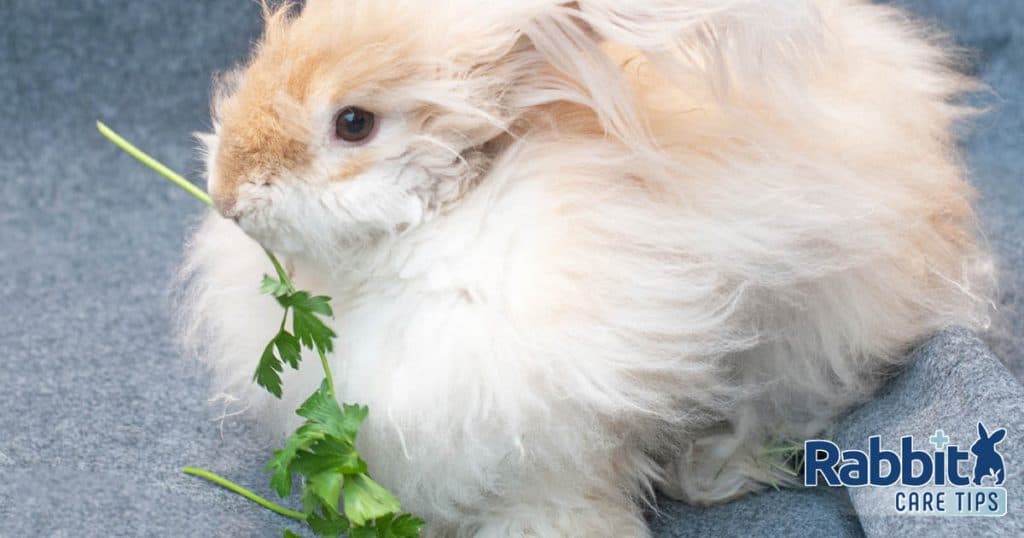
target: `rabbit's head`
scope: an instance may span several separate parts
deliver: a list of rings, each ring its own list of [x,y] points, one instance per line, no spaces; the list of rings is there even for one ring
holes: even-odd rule
[[[995,446],[1003,440],[1007,431],[1002,428],[997,430],[991,434],[989,434],[983,424],[978,422],[978,433],[979,437],[977,441],[971,446],[970,451],[977,456],[982,457],[996,453]]]
[[[413,227],[457,201],[485,170],[502,137],[526,105],[514,102],[526,76],[541,80],[543,68],[525,49],[514,28],[495,25],[480,8],[463,13],[452,3],[363,0],[309,0],[299,14],[289,4],[275,9],[264,5],[265,31],[249,62],[219,79],[213,104],[215,133],[200,136],[206,146],[209,189],[221,214],[237,221],[245,231],[270,248],[284,253],[325,254],[334,246],[364,242]]]
[[[208,185],[218,209],[264,245],[283,254],[320,256],[403,232],[454,206],[476,184],[508,141],[538,124],[565,131],[567,136],[614,137],[641,151],[653,149],[620,68],[605,46],[612,40],[627,56],[647,53],[663,67],[676,60],[691,62],[676,72],[725,73],[714,63],[731,54],[744,59],[743,45],[754,51],[775,50],[761,42],[767,39],[789,42],[800,39],[791,28],[794,10],[771,2],[758,10],[758,32],[722,30],[749,20],[743,2],[651,0],[625,3],[614,0],[443,0],[436,2],[408,0],[307,0],[300,12],[289,3],[275,8],[264,5],[265,30],[248,62],[219,80],[213,101],[214,133],[200,137],[206,146]],[[686,54],[667,56],[665,43],[673,44]]]

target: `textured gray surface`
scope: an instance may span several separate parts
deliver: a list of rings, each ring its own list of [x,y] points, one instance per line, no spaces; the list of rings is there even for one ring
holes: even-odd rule
[[[257,30],[257,8],[245,0],[207,0],[203,2],[0,0],[0,231],[0,384],[0,536],[276,536],[287,521],[177,471],[183,464],[212,468],[269,495],[260,468],[271,447],[243,421],[215,421],[220,407],[209,405],[202,372],[175,353],[162,300],[179,258],[185,230],[199,211],[196,202],[118,153],[95,133],[92,120],[101,118],[179,170],[195,170],[190,132],[207,126],[208,75],[242,58]],[[997,112],[982,119],[965,143],[981,194],[986,230],[1005,263],[1003,302],[1007,321],[990,340],[1021,377],[1022,283],[1024,204],[1021,180],[1023,110],[1019,103],[1024,67],[1024,5],[1014,0],[907,2],[918,12],[937,17],[964,45],[980,49],[979,72],[997,93]],[[707,510],[666,503],[655,525],[663,536],[762,534],[856,534],[861,530],[841,491],[771,492]],[[852,423],[861,428],[929,427],[940,415],[907,416],[919,389],[911,380],[894,386],[894,395],[867,407]],[[931,344],[922,364],[941,364],[967,377],[960,347]],[[977,385],[937,408],[953,416],[992,397]],[[973,363],[992,369],[993,360],[972,344]]]
[[[721,536],[788,537],[827,536],[831,538],[859,537],[863,534],[856,511],[851,507],[845,489],[812,489],[774,490],[745,497],[727,504],[704,508],[690,506],[664,500],[660,501],[660,515],[649,519],[656,538],[695,538]]]
[[[927,440],[937,429],[942,429],[954,444],[965,450],[978,438],[977,423],[982,421],[992,434],[996,428],[1005,428],[1008,436],[997,446],[1004,459],[1006,472],[1004,485],[1010,503],[1007,515],[997,518],[960,517],[938,520],[943,536],[1024,536],[1024,513],[1019,507],[1024,494],[1024,442],[1021,437],[1024,432],[1024,386],[1015,381],[977,337],[962,328],[939,333],[916,351],[913,366],[883,389],[877,399],[850,414],[840,425],[836,441],[844,449],[868,450],[868,436],[881,435],[883,449],[898,449],[898,438],[913,434],[916,448],[931,450]],[[928,518],[895,515],[895,488],[862,487],[849,489],[850,498],[866,534],[871,537],[908,536],[923,530]],[[970,465],[965,465],[961,472],[970,472]]]
[[[1024,97],[1024,3],[1019,0],[900,0],[894,3],[906,6],[949,33],[966,52],[973,70],[988,86],[989,92],[976,97],[975,103],[989,110],[967,130],[964,139],[966,161],[981,197],[979,206],[985,232],[999,259],[1001,288],[998,300],[999,312],[986,339],[998,357],[1002,357],[1018,379],[1024,379],[1024,247],[1024,107],[1021,102]]]

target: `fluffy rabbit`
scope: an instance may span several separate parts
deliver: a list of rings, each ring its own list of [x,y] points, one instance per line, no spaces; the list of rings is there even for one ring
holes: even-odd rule
[[[438,536],[646,536],[643,508],[655,489],[695,504],[727,501],[775,479],[758,458],[767,442],[818,435],[844,410],[868,397],[921,337],[948,325],[985,326],[993,264],[978,240],[970,187],[955,150],[953,124],[971,112],[954,102],[976,84],[956,71],[928,33],[896,9],[853,0],[531,0],[499,1],[308,0],[304,7],[265,7],[266,29],[249,62],[221,78],[213,106],[215,133],[206,136],[208,180],[219,214],[208,215],[189,246],[185,334],[212,369],[218,389],[238,396],[273,430],[293,428],[295,407],[320,383],[315,357],[286,377],[280,402],[250,384],[255,361],[281,318],[275,301],[257,291],[260,274],[272,272],[259,243],[283,256],[298,286],[333,297],[338,345],[330,359],[340,400],[367,404],[372,411],[358,441],[373,474]]]

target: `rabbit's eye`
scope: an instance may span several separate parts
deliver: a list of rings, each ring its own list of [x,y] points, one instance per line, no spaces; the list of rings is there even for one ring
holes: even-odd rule
[[[367,140],[370,136],[374,134],[376,123],[375,115],[373,113],[357,107],[346,107],[339,111],[335,120],[335,133],[338,138],[347,142],[362,142]]]

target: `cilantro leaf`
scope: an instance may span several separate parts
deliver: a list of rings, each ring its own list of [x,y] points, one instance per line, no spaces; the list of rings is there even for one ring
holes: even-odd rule
[[[301,348],[298,339],[287,331],[281,330],[265,348],[262,354],[254,376],[255,382],[279,398],[282,396],[282,382],[280,374],[283,370],[283,363],[286,363],[294,369],[298,369],[301,358]],[[273,353],[276,348],[277,354]]]
[[[312,296],[303,290],[275,295],[278,301],[286,311],[291,310],[293,318],[293,333],[304,347],[326,354],[333,350],[333,340],[337,335],[318,316],[330,317],[334,314],[330,304],[330,297],[324,296]],[[264,278],[264,288],[274,292],[275,281],[269,277]]]
[[[342,410],[333,396],[330,391],[325,379],[321,384],[317,391],[310,395],[296,411],[297,415],[307,419],[310,423],[321,424],[330,424],[343,415]]]
[[[286,440],[284,447],[275,451],[264,468],[272,474],[271,485],[282,498],[291,495],[292,477],[291,467],[299,452],[313,443],[326,437],[323,431],[309,424],[302,426]]]
[[[337,473],[365,472],[365,463],[359,459],[354,444],[356,433],[368,411],[365,407],[347,405],[343,411],[331,394],[325,379],[317,391],[308,398],[295,413],[308,420],[287,439],[283,448],[276,451],[265,469],[272,473],[271,485],[282,498],[291,494],[292,475],[297,473],[307,476],[330,470]]]
[[[368,526],[359,528],[365,533],[364,536],[378,538],[412,538],[418,536],[421,530],[424,525],[423,521],[408,514],[403,514],[396,516],[392,514],[388,514],[376,520],[372,527]],[[374,531],[373,534],[366,532],[371,529]],[[357,535],[353,534],[350,538]]]
[[[278,398],[282,397],[282,389],[280,373],[284,369],[280,359],[274,355],[274,341],[271,341],[266,347],[261,357],[253,379],[260,386],[264,388]]]
[[[336,423],[336,427],[352,440],[353,444],[358,431],[369,412],[368,407],[349,404],[343,406],[343,413],[340,419]]]
[[[281,297],[290,293],[291,289],[290,285],[267,275],[264,275],[260,289],[261,293],[271,295],[275,297]]]
[[[385,534],[386,538],[411,538],[419,535],[426,522],[409,514],[401,514],[391,522],[389,528],[389,534]]]
[[[301,309],[297,307],[292,307],[293,323],[293,333],[301,342],[304,347],[326,354],[334,350],[332,341],[336,334],[311,311]]]
[[[392,494],[375,482],[366,474],[347,475],[343,485],[344,507],[344,513],[351,523],[356,526],[363,526],[367,521],[400,511],[400,504]]]
[[[364,406],[348,405],[340,407],[328,388],[327,380],[323,380],[319,389],[304,402],[296,412],[300,416],[307,419],[310,423],[322,428],[332,436],[350,443],[354,443],[356,435],[368,413],[368,408]]]
[[[369,410],[364,406],[338,404],[326,380],[295,412],[307,420],[287,439],[283,448],[277,451],[265,468],[272,473],[271,485],[283,498],[291,494],[293,475],[303,476],[302,502],[310,525],[319,535],[335,536],[348,529],[350,536],[368,536],[390,538],[401,538],[418,535],[422,522],[410,516],[394,516],[400,509],[399,500],[367,475],[367,465],[359,456],[355,443],[357,433]]]
[[[380,535],[377,530],[374,526],[366,526],[364,527],[356,527],[352,528],[349,534],[349,538],[376,538]]]
[[[345,479],[343,474],[328,469],[324,471],[310,475],[306,475],[303,492],[304,504],[311,505],[319,504],[325,509],[325,513],[339,514],[338,508],[342,490],[342,485]]]
[[[315,512],[308,515],[306,522],[312,530],[320,536],[332,538],[336,538],[343,533],[347,532],[350,527],[348,520],[341,515],[331,515],[320,512]]]
[[[281,360],[286,363],[294,369],[298,369],[301,358],[301,349],[299,340],[294,336],[286,331],[282,330],[278,334],[274,339],[273,342],[277,349]]]
[[[329,317],[334,315],[329,303],[332,298],[325,296],[310,296],[309,292],[301,291],[297,291],[282,298],[282,304],[296,309]]]
[[[344,474],[355,474],[368,472],[366,464],[359,456],[354,446],[348,443],[340,443],[330,438],[314,442],[305,450],[298,452],[292,460],[290,466],[291,471],[306,476],[310,476],[325,472],[332,471]]]

